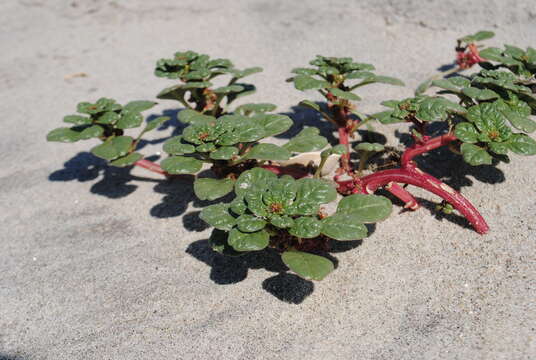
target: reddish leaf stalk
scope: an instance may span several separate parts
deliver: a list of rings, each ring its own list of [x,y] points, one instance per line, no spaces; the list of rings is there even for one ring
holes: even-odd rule
[[[151,161],[145,159],[141,159],[134,163],[134,165],[139,166],[153,172],[163,175],[168,176],[169,174],[163,170],[161,169],[160,165]]]

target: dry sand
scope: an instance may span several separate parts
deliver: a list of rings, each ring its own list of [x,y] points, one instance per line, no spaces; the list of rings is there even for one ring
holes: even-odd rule
[[[47,131],[61,125],[61,116],[74,111],[77,102],[107,96],[120,100],[149,99],[171,82],[153,77],[154,60],[189,48],[218,57],[229,57],[240,67],[263,65],[265,71],[249,79],[258,85],[258,92],[249,100],[275,102],[281,112],[290,112],[299,125],[315,123],[310,113],[291,108],[305,96],[284,81],[292,67],[303,65],[316,54],[347,56],[376,64],[379,73],[401,77],[408,88],[373,85],[364,92],[363,111],[376,111],[380,100],[404,97],[439,65],[451,62],[455,38],[482,29],[496,30],[497,36],[490,44],[536,45],[536,6],[534,1],[281,1],[199,1],[3,0],[0,4],[0,95],[1,132],[0,153],[0,359],[497,359],[536,359],[535,261],[536,159],[516,157],[507,166],[471,168],[440,151],[431,157],[443,162],[441,169],[422,159],[423,167],[459,189],[479,207],[491,226],[491,234],[481,237],[456,216],[436,220],[429,209],[396,214],[377,226],[370,237],[333,253],[340,265],[326,280],[312,284],[286,272],[278,257],[266,252],[229,260],[214,253],[207,246],[208,229],[198,217],[202,203],[194,199],[189,176],[174,182],[160,181],[139,168],[133,171],[111,169],[87,153],[93,141],[68,145],[44,142]],[[155,154],[175,126],[156,132],[142,152]],[[176,104],[164,101],[148,115],[176,114]],[[388,139],[398,145],[394,127],[388,127]],[[421,198],[433,200],[427,193],[416,192]],[[87,77],[68,77],[83,72]]]

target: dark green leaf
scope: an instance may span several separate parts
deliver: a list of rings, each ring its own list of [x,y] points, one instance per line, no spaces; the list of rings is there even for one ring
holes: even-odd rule
[[[329,273],[333,271],[334,267],[332,262],[326,258],[317,255],[296,251],[287,251],[282,254],[282,259],[286,266],[300,276],[309,280],[321,280],[326,277]]]
[[[67,143],[74,142],[80,140],[80,133],[71,129],[72,128],[63,127],[61,128],[57,128],[51,131],[47,134],[47,141],[59,142],[63,142]]]
[[[340,89],[336,88],[330,88],[329,91],[330,93],[339,98],[350,100],[354,100],[357,101],[362,99],[357,95],[353,93],[348,91],[344,91]]]
[[[214,92],[218,94],[225,94],[234,93],[238,93],[244,90],[245,89],[243,86],[237,85],[231,85],[229,86],[220,87],[215,89],[214,88]]]
[[[133,165],[134,163],[143,158],[143,155],[139,153],[135,152],[122,157],[117,159],[110,162],[110,165],[118,167],[124,167]]]
[[[387,218],[392,213],[392,203],[386,197],[374,195],[354,194],[344,198],[338,203],[337,213],[350,214],[353,216],[354,222],[367,223],[371,223],[381,221]]]
[[[313,90],[325,88],[329,87],[330,85],[329,83],[323,80],[318,80],[306,75],[299,75],[294,78],[294,84],[296,89],[304,91],[307,90]]]
[[[88,139],[100,137],[104,132],[104,130],[101,126],[97,125],[91,125],[93,126],[86,127],[81,130],[79,135],[79,139],[82,140],[86,140]]]
[[[96,156],[109,161],[127,155],[129,151],[133,141],[132,137],[128,136],[117,136],[119,137],[110,138],[102,144],[95,147],[91,149],[91,153],[92,153]]]
[[[148,121],[143,131],[144,133],[147,132],[151,131],[161,126],[165,122],[170,120],[170,117],[166,116],[161,116],[149,121]]]
[[[524,134],[514,134],[507,143],[510,150],[517,154],[522,155],[536,155],[536,141],[530,137]]]
[[[229,235],[228,242],[236,251],[256,251],[261,250],[267,247],[269,243],[269,236],[268,231],[262,230],[255,232],[248,233],[242,232],[236,228],[231,230]]]
[[[298,218],[294,220],[294,224],[288,230],[291,235],[301,238],[313,238],[319,236],[322,228],[321,222],[317,219],[313,217],[308,217],[304,216]]]
[[[200,218],[208,224],[220,230],[229,231],[234,227],[236,223],[236,219],[230,215],[228,210],[230,206],[227,204],[215,204],[207,207],[202,210],[200,214]]]
[[[161,162],[161,166],[163,170],[170,174],[194,174],[201,170],[203,162],[199,160],[192,157],[172,156],[165,159]]]
[[[238,79],[263,71],[263,68],[261,67],[251,67],[253,68],[249,68],[242,70],[235,70],[231,73],[233,73],[234,78]]]
[[[269,114],[261,114],[253,117],[253,120],[264,128],[264,132],[263,137],[274,136],[282,133],[288,130],[292,126],[293,122],[289,117],[285,115]]]
[[[294,221],[291,217],[287,216],[283,216],[275,215],[270,218],[270,223],[275,226],[279,228],[289,228],[293,226],[294,225]]]
[[[481,101],[493,99],[501,97],[497,94],[497,93],[489,89],[482,89],[471,87],[466,88],[462,89],[462,91],[465,95],[477,100]]]
[[[274,173],[262,168],[253,168],[253,169],[243,172],[238,178],[235,184],[235,192],[238,196],[242,196],[249,192],[255,191],[260,188],[263,189],[267,186],[267,184],[278,177]]]
[[[264,220],[255,216],[247,214],[243,214],[237,218],[237,225],[238,229],[242,232],[255,232],[260,230],[264,228],[266,224]]]
[[[143,120],[143,116],[139,113],[124,111],[121,113],[121,117],[117,122],[116,127],[120,129],[126,129],[139,127],[142,124]]]
[[[151,101],[139,100],[141,101],[132,101],[128,103],[123,107],[123,111],[125,111],[133,113],[139,113],[146,110],[150,109],[156,105],[158,103]]]
[[[378,143],[372,143],[364,142],[359,144],[354,148],[357,150],[365,151],[370,152],[380,152],[384,150],[384,146],[382,144]]]
[[[226,195],[232,191],[234,186],[234,181],[230,179],[223,179],[201,178],[197,178],[194,182],[194,192],[197,197],[201,200],[208,200],[210,201],[215,200]]]
[[[306,107],[313,109],[317,111],[320,111],[320,106],[317,104],[311,101],[307,100],[303,100],[297,105],[301,106]]]
[[[163,150],[167,153],[171,155],[180,155],[194,153],[196,148],[190,144],[186,144],[182,143],[182,136],[176,136],[169,139],[165,142],[163,146]]]
[[[478,146],[472,144],[464,143],[461,146],[461,150],[464,160],[471,165],[475,166],[484,164],[491,165],[492,163],[492,157],[488,154],[486,150]]]
[[[185,109],[181,111],[180,111],[178,115],[178,120],[183,123],[187,124],[192,123],[192,118],[194,118],[196,116],[201,115],[200,113],[194,110],[190,109]]]
[[[356,240],[361,239],[367,236],[367,230],[366,226],[359,222],[359,216],[357,216],[352,213],[338,213],[323,219],[321,233],[335,240]]]
[[[293,152],[307,152],[321,150],[329,143],[325,137],[319,135],[319,131],[318,128],[312,127],[305,127],[300,133],[291,139],[285,144],[282,146],[287,150]]]
[[[254,114],[260,114],[268,112],[273,111],[276,109],[276,105],[268,103],[250,103],[239,106],[235,110],[235,112],[239,114],[245,115]]]
[[[77,115],[68,115],[63,118],[64,123],[70,123],[76,125],[88,125],[92,122],[91,118],[83,116]]]
[[[210,153],[210,158],[216,160],[228,160],[232,158],[236,155],[238,154],[238,150],[236,147],[230,146],[224,146]]]
[[[111,111],[109,111],[104,113],[97,118],[96,123],[101,124],[114,124],[120,119],[120,115],[118,113]]]
[[[458,139],[465,143],[474,143],[478,142],[478,138],[479,134],[475,127],[470,123],[466,122],[462,122],[457,125],[455,130],[455,134]]]

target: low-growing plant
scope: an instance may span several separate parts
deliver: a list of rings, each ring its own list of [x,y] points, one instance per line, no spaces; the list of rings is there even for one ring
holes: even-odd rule
[[[180,81],[158,93],[157,98],[177,101],[184,107],[178,114],[178,120],[185,125],[180,134],[166,140],[162,149],[169,155],[159,163],[147,160],[138,150],[143,135],[169,121],[170,117],[160,116],[145,123],[142,113],[157,104],[151,101],[133,101],[122,106],[111,99],[101,98],[95,103],[79,103],[77,109],[79,114],[66,116],[63,120],[71,126],[52,130],[47,136],[48,141],[71,142],[98,138],[102,143],[91,148],[91,153],[117,167],[139,166],[168,177],[180,174],[195,174],[193,189],[199,200],[225,199],[205,206],[199,217],[214,228],[208,242],[215,251],[232,256],[270,248],[281,253],[282,261],[294,272],[307,279],[320,280],[333,270],[334,265],[327,254],[333,241],[360,240],[368,235],[366,224],[385,220],[393,210],[390,199],[373,194],[382,187],[405,203],[405,208],[416,210],[420,205],[403,185],[413,185],[429,191],[442,199],[435,209],[445,213],[460,212],[480,234],[488,232],[488,225],[473,205],[456,190],[418,168],[415,157],[443,146],[460,155],[460,160],[475,166],[507,162],[509,154],[536,155],[536,142],[528,135],[536,130],[536,122],[530,117],[536,113],[536,51],[529,47],[526,51],[507,44],[504,49],[484,47],[476,43],[493,37],[493,32],[483,31],[458,39],[456,61],[452,69],[426,80],[417,88],[415,97],[381,102],[388,109],[372,115],[360,111],[355,104],[360,98],[354,91],[368,84],[379,83],[403,86],[399,79],[374,74],[374,67],[348,58],[317,56],[308,67],[291,70],[295,75],[288,80],[300,91],[317,90],[326,102],[303,100],[300,105],[313,109],[336,127],[340,144],[329,144],[316,127],[306,127],[282,146],[267,142],[269,138],[286,132],[294,124],[288,116],[274,113],[276,105],[265,103],[246,103],[234,107],[234,101],[255,91],[256,86],[238,81],[246,76],[262,71],[259,67],[237,70],[229,59],[215,59],[190,51],[176,53],[173,58],[158,60],[154,75]],[[414,143],[402,151],[383,144],[358,140],[357,128],[375,121],[385,124],[405,122],[412,125],[410,133]],[[482,69],[464,77],[460,73],[478,64]],[[440,133],[429,131],[431,122],[443,123]],[[341,163],[332,170],[326,169],[329,160],[339,158]],[[125,130],[142,127],[136,137],[126,135]],[[298,153],[307,153],[307,164],[299,160]],[[198,176],[204,169],[210,169],[211,175]],[[350,139],[356,139],[354,158]]]

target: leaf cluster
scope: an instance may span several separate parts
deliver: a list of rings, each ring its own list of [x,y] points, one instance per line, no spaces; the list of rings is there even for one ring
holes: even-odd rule
[[[321,210],[321,205],[334,201],[338,194],[330,184],[318,179],[307,178],[296,180],[289,176],[278,177],[271,172],[261,168],[254,168],[241,174],[234,185],[236,197],[231,203],[223,203],[212,205],[202,210],[200,217],[209,224],[215,227],[210,242],[214,250],[224,253],[238,255],[244,252],[262,250],[270,245],[270,238],[290,236],[296,239],[297,248],[302,239],[316,238],[322,236],[341,241],[361,239],[368,234],[364,223],[380,221],[388,217],[392,209],[391,203],[387,198],[373,195],[353,195],[345,198],[339,202],[336,212],[330,216],[324,216]],[[306,278],[319,280],[326,276],[333,268],[333,264],[326,258],[298,251],[289,241],[282,254],[283,260],[293,271]],[[308,262],[310,266],[302,266],[304,262]]]
[[[110,165],[122,167],[131,165],[142,158],[141,154],[134,152],[138,142],[143,134],[156,128],[169,119],[168,117],[160,117],[147,122],[137,139],[124,135],[124,130],[140,127],[143,123],[144,117],[140,113],[153,107],[156,103],[149,100],[132,101],[123,106],[112,99],[106,98],[100,98],[94,103],[82,102],[77,105],[78,114],[68,115],[63,118],[64,122],[73,125],[69,127],[61,127],[48,132],[47,141],[64,142],[74,142],[96,138],[104,142],[90,150],[97,157],[110,161]]]

